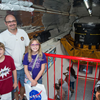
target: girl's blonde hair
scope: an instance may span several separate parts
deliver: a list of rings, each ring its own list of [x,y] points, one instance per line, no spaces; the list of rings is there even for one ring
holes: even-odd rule
[[[32,54],[31,45],[33,41],[35,41],[39,44],[39,48],[38,53],[39,57],[42,58],[42,51],[40,42],[35,38],[33,38],[32,40],[31,38],[28,48],[28,61],[31,62],[32,60]]]
[[[5,52],[5,47],[3,43],[0,42],[0,47],[4,49]]]

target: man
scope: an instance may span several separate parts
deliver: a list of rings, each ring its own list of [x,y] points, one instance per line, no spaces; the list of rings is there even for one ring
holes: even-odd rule
[[[1,33],[0,36],[0,42],[4,43],[5,47],[5,55],[9,55],[14,59],[15,67],[16,65],[17,75],[17,83],[19,80],[21,84],[20,93],[20,100],[22,100],[24,95],[25,90],[24,87],[24,73],[25,75],[24,70],[24,68],[22,62],[24,53],[27,51],[27,48],[29,44],[29,38],[27,34],[24,30],[17,28],[17,23],[16,19],[13,15],[9,14],[7,15],[6,15],[4,19],[5,23],[5,25],[6,25],[8,29]],[[17,100],[19,100],[18,95],[18,88],[16,88],[15,90],[14,88],[14,92],[15,98]]]
[[[68,100],[68,86],[67,82],[62,79],[59,79],[58,81],[60,87],[61,85],[61,80],[62,82],[62,88],[65,92],[65,100]],[[70,87],[69,88],[69,100],[70,100],[71,96]]]

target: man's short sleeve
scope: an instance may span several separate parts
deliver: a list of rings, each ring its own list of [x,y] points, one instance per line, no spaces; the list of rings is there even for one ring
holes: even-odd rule
[[[11,61],[11,66],[13,72],[15,69],[16,69],[13,58],[9,56]]]
[[[25,34],[25,46],[28,46],[30,41],[29,37],[25,31],[24,30]]]
[[[0,42],[1,42],[5,45],[3,41],[1,33],[0,34]]]

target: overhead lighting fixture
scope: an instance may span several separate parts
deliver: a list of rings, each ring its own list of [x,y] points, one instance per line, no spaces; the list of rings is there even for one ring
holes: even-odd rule
[[[84,0],[84,2],[86,6],[87,9],[89,9],[89,5],[88,0]]]
[[[92,10],[88,9],[89,14],[91,15],[92,14]]]
[[[89,1],[88,0],[84,0],[85,5],[88,11],[90,16],[92,15],[92,10],[90,8]]]

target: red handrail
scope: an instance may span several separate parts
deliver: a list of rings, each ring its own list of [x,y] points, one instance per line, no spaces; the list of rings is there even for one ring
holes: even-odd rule
[[[82,59],[82,61],[95,62],[100,62],[100,59],[96,59],[92,58],[81,57],[69,56],[65,55],[67,56],[64,55],[54,54],[45,53],[46,55],[47,56],[59,58],[67,59],[80,60],[81,61]]]
[[[86,86],[87,78],[94,79],[93,89],[94,91],[95,84],[96,78],[97,80],[96,76],[98,65],[99,62],[100,64],[100,59],[88,58],[82,57],[68,56],[66,55],[52,54],[45,53],[47,57],[53,57],[54,58],[53,62],[54,60],[54,85],[55,83],[55,58],[61,58],[61,80],[62,80],[63,71],[63,59],[69,59],[69,78],[70,76],[70,69],[73,65],[71,67],[71,60],[78,60],[77,76],[76,87],[76,89],[75,100],[77,100],[77,95],[78,81],[78,77],[85,77],[84,94],[83,92],[83,100],[85,99],[85,94]],[[87,76],[88,69],[88,66],[89,62],[96,62],[96,66],[95,77],[94,78],[90,77]],[[80,61],[86,61],[87,62],[86,75],[86,76],[83,76],[79,75],[79,69]],[[62,86],[63,85],[61,85],[61,99],[62,100]],[[47,82],[49,77],[48,74],[48,68],[47,70]],[[68,100],[69,100],[69,90],[70,90],[68,87]],[[54,87],[54,97],[55,95],[55,85]],[[68,82],[69,82],[68,85],[69,83],[69,87],[70,85],[70,77]],[[48,91],[48,98],[49,96],[49,89]],[[93,93],[92,96],[91,100],[93,99]],[[61,82],[61,83],[62,84],[62,81]],[[48,85],[48,81],[47,84]],[[50,86],[46,86],[48,87]],[[55,100],[55,97],[54,98]]]
[[[77,80],[76,87],[76,91],[75,100],[77,100],[77,94],[78,84],[78,80],[79,70],[78,72],[79,68],[79,61],[78,59],[78,64],[77,75]]]

